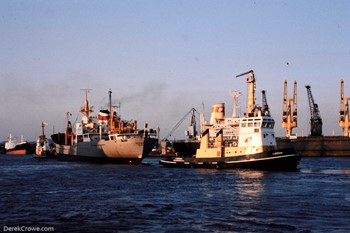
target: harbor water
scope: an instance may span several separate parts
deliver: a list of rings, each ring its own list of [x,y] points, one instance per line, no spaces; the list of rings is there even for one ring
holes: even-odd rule
[[[37,160],[28,155],[24,156],[0,155],[0,218],[2,231],[9,231],[19,227],[19,229],[30,229],[22,227],[38,227],[59,232],[350,232],[350,157],[333,158],[302,158],[298,172],[269,172],[249,170],[221,170],[164,168],[158,164],[159,158],[146,158],[141,165],[120,165],[67,162],[52,160]]]

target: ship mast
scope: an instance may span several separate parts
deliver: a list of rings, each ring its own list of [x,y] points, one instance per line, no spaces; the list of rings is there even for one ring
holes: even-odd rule
[[[233,91],[232,90],[231,95],[234,101],[233,102],[233,109],[232,116],[233,118],[238,117],[237,112],[237,108],[239,107],[238,104],[238,97],[242,95],[243,94],[239,91]]]
[[[42,120],[42,125],[41,123],[42,129],[42,135],[41,136],[43,140],[45,137],[44,128],[46,124],[47,126],[47,123],[43,121]]]
[[[253,116],[255,108],[255,90],[256,84],[253,70],[251,70],[249,71],[236,76],[236,78],[239,77],[246,75],[250,75],[246,78],[246,82],[248,85],[248,101],[247,112],[247,116]]]
[[[113,120],[114,116],[114,113],[112,107],[112,98],[111,96],[112,92],[110,88],[109,93],[109,112],[110,110],[109,122],[110,130],[114,130]]]
[[[83,106],[80,110],[81,114],[82,112],[84,116],[88,118],[91,111],[92,113],[93,111],[93,107],[90,108],[89,106],[88,97],[88,92],[92,90],[93,89],[82,89],[80,90],[85,91],[85,95],[84,108]]]

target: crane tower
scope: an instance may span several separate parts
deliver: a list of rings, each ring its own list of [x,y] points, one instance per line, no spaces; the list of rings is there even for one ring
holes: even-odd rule
[[[285,79],[284,84],[283,100],[282,115],[282,127],[287,129],[286,130],[286,135],[289,139],[292,136],[296,136],[292,134],[292,129],[297,127],[297,83],[298,82],[294,81],[293,94],[292,98],[288,98],[287,91],[287,82]]]
[[[350,97],[344,97],[344,82],[342,79],[340,83],[341,84],[340,91],[340,103],[339,120],[339,124],[343,129],[344,136],[349,137],[350,137],[350,133],[349,131],[350,127],[349,116],[349,101]]]

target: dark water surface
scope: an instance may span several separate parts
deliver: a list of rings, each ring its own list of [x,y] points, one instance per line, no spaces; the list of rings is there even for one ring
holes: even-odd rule
[[[141,165],[108,165],[68,162],[52,160],[36,160],[28,156],[20,156],[0,155],[0,225],[2,231],[7,227],[21,226],[44,227],[54,227],[55,232],[120,232],[124,231],[135,232],[350,232],[350,158],[302,158],[299,172],[268,172],[245,170],[221,170],[165,168],[158,165],[158,158],[146,158]]]

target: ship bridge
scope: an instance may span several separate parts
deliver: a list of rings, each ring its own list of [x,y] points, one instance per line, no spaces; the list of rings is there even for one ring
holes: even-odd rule
[[[268,116],[262,116],[260,117],[256,117],[242,118],[240,124],[240,129],[239,146],[274,146],[276,145],[274,128],[275,122],[273,118]]]

